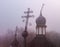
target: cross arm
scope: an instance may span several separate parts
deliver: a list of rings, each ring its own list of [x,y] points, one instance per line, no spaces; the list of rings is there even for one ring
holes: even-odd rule
[[[25,18],[34,17],[34,15],[31,15],[27,16],[22,16],[22,18]]]
[[[33,13],[33,11],[25,11],[24,13],[26,14],[27,13]]]
[[[29,15],[29,17],[34,17],[34,15]]]

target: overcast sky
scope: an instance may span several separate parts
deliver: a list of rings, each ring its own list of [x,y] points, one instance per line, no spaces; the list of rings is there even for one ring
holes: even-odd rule
[[[0,0],[0,31],[1,33],[5,33],[8,29],[15,29],[16,26],[21,27],[23,26],[24,28],[23,24],[24,26],[24,22],[21,21],[24,20],[20,17],[25,15],[24,12],[25,11],[27,11],[27,8],[31,8],[29,9],[33,10],[34,13],[31,14],[35,16],[34,20],[33,18],[28,19],[30,20],[28,21],[32,23],[32,27],[31,25],[30,28],[34,27],[35,29],[36,24],[35,23],[35,19],[39,16],[41,7],[44,2],[45,5],[43,9],[43,15],[46,19],[47,20],[46,24],[47,26],[47,30],[50,31],[52,30],[53,31],[59,32],[60,30],[60,0]],[[34,30],[34,29],[33,28],[33,30]]]

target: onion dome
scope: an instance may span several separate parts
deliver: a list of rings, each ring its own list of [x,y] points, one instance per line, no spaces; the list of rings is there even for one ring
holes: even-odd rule
[[[45,17],[41,16],[43,15],[41,13],[40,15],[36,20],[36,24],[39,25],[45,25],[46,24],[46,20]]]
[[[44,26],[46,24],[46,20],[45,17],[42,16],[42,11],[44,4],[43,5],[41,9],[40,14],[40,15],[36,20],[36,24],[39,26]]]

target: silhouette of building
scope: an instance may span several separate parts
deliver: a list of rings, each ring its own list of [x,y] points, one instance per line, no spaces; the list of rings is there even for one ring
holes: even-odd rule
[[[23,39],[24,37],[24,42],[23,47],[55,47],[53,43],[47,38],[46,37],[46,26],[47,28],[46,24],[46,20],[44,16],[43,17],[42,12],[44,5],[43,3],[41,10],[40,11],[40,15],[36,20],[36,35],[34,39],[30,41],[32,42],[29,43],[29,46],[27,46],[27,42],[26,44],[28,34],[27,30],[28,20],[29,17],[31,17],[33,16],[30,16],[29,13],[31,13],[30,9],[29,7],[27,12],[24,13],[27,13],[29,15],[25,16],[22,16],[26,18],[26,23],[24,32],[22,34]],[[15,32],[15,38],[11,45],[13,46],[11,47],[18,47],[19,43],[16,37],[18,35],[16,34],[17,32]],[[17,27],[16,26],[16,31],[17,31]]]
[[[30,47],[54,47],[53,43],[48,39],[46,37],[46,29],[47,25],[46,27],[46,21],[45,17],[42,16],[42,11],[44,4],[43,4],[40,12],[40,16],[36,19],[36,36],[30,43]]]

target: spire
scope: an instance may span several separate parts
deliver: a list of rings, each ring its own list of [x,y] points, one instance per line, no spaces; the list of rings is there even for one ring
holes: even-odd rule
[[[11,42],[11,47],[18,47],[19,43],[17,39],[17,35],[18,27],[16,26],[15,34],[14,35],[14,39],[12,43]]]
[[[15,40],[17,36],[18,27],[16,25],[15,36]]]
[[[40,11],[40,16],[42,16],[42,12],[44,5],[43,3]]]

